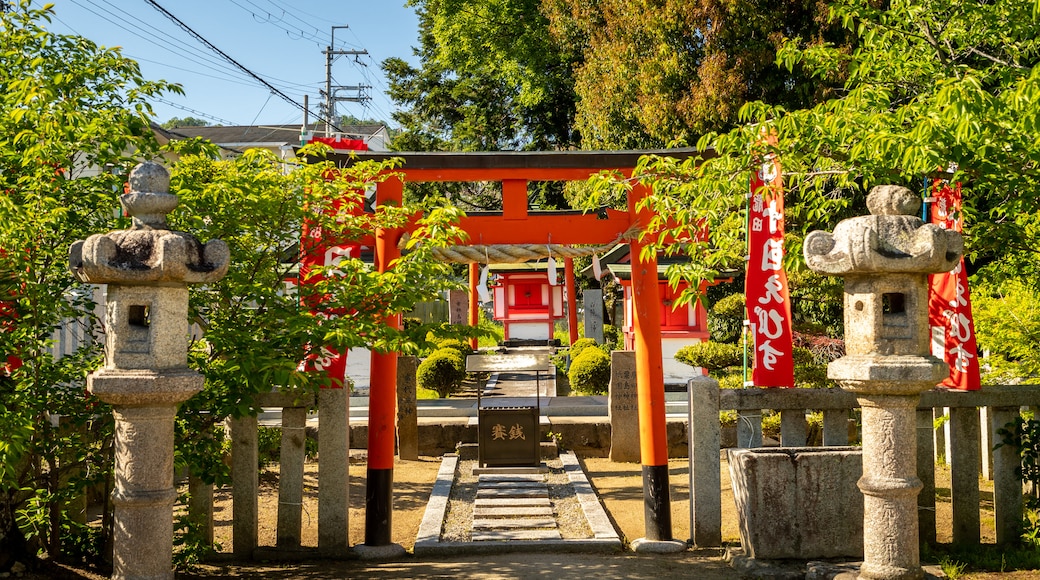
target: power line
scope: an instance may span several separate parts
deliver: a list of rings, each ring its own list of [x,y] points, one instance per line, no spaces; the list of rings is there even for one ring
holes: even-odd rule
[[[185,106],[159,97],[152,97],[150,99],[164,104],[193,114],[194,115],[216,121],[224,125],[233,126],[237,124],[235,122],[220,118]]]
[[[257,81],[267,88],[274,94],[283,100],[304,112],[309,113],[305,107],[287,95],[279,89],[222,51],[156,2],[155,0],[147,0],[145,1],[184,30],[194,38],[222,57],[237,68]],[[323,122],[339,131],[339,127],[332,121],[316,115],[319,122]]]
[[[82,9],[113,25],[124,29],[129,33],[142,39],[162,49],[177,55],[213,71],[228,74],[241,75],[236,71],[228,68],[225,63],[198,49],[190,46],[171,36],[166,32],[130,14],[126,14],[140,24],[132,23],[124,17],[125,13],[114,7],[114,12],[99,5],[92,0],[83,0],[109,16],[102,14],[81,3],[81,0],[70,0]],[[154,34],[144,34],[146,27],[153,30]],[[107,4],[112,5],[106,0],[102,0]],[[206,66],[208,62],[211,66]]]

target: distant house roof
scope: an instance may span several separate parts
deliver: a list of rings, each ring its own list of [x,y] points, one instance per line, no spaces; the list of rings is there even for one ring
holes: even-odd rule
[[[283,125],[235,126],[175,127],[168,131],[175,137],[187,138],[198,137],[206,139],[224,148],[239,149],[254,147],[276,148],[285,145],[298,145],[300,141],[301,126],[297,124],[284,124]],[[385,149],[386,129],[382,124],[340,126],[339,134],[348,139],[358,139],[365,140],[373,150]],[[323,135],[324,126],[313,125],[310,129],[314,135]]]

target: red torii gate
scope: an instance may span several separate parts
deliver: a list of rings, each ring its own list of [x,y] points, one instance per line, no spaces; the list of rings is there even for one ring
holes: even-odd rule
[[[354,155],[331,155],[339,167],[366,160],[383,161],[394,157],[404,159],[404,165],[376,187],[376,204],[402,204],[404,182],[501,182],[503,193],[503,211],[474,213],[462,219],[460,226],[470,235],[470,245],[539,244],[605,244],[616,240],[633,226],[647,224],[653,214],[636,206],[649,192],[646,186],[636,183],[629,195],[627,211],[608,209],[593,214],[570,211],[528,212],[527,184],[531,181],[582,181],[603,170],[616,170],[629,177],[641,156],[651,154],[681,158],[711,155],[690,148],[648,151],[564,151],[558,152],[390,153],[361,152]],[[642,242],[630,239],[638,406],[646,536],[649,541],[672,540],[660,319],[660,303],[656,256],[644,260],[641,255]],[[391,545],[392,491],[396,422],[396,381],[397,353],[372,353],[368,433],[365,546]],[[398,243],[405,229],[379,229],[375,235],[375,266],[384,272],[399,255]],[[476,302],[471,294],[470,323],[476,324]],[[573,273],[567,268],[568,282],[573,300]],[[400,325],[399,316],[386,323]],[[570,322],[576,326],[573,307]],[[470,269],[471,285],[476,267]]]

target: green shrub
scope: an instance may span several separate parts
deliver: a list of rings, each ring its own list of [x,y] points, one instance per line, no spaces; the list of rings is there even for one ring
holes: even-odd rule
[[[568,376],[571,390],[581,395],[602,395],[607,393],[610,379],[610,357],[604,352],[598,348],[584,348],[579,356],[572,360]]]
[[[723,343],[732,343],[738,340],[743,329],[745,297],[743,293],[735,293],[718,300],[708,312],[708,327],[712,341]]]
[[[417,370],[417,387],[434,391],[442,398],[446,398],[460,386],[466,375],[464,358],[457,350],[450,348],[443,348],[435,351],[421,362]]]
[[[703,342],[686,346],[679,349],[674,358],[678,361],[692,366],[706,368],[710,374],[729,367],[742,366],[743,362],[743,350],[740,345],[711,342]]]
[[[822,388],[837,387],[836,383],[827,378],[827,364],[819,362],[810,350],[800,347],[794,347],[792,356],[794,360],[794,375],[796,386],[803,388]]]
[[[468,341],[465,341],[457,339],[445,339],[437,343],[437,350],[444,349],[452,349],[457,351],[464,357],[470,354],[473,354],[473,350]]]
[[[603,330],[605,345],[611,350],[619,350],[624,348],[624,339],[623,334],[617,326],[607,324],[603,326]]]
[[[718,380],[721,389],[740,389],[744,388],[744,377],[742,368],[735,368],[737,369],[730,370],[718,371],[718,373],[712,373],[712,377]]]
[[[584,350],[591,346],[597,346],[598,344],[593,338],[579,338],[570,348],[570,357],[572,362],[577,359]]]

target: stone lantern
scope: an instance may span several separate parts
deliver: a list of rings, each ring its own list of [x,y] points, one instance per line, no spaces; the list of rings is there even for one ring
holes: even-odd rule
[[[915,411],[922,391],[931,389],[949,373],[946,363],[930,355],[928,315],[928,274],[953,270],[964,252],[961,234],[926,223],[916,216],[922,200],[905,187],[879,186],[871,190],[866,203],[872,215],[843,220],[832,233],[814,231],[805,239],[804,253],[808,266],[816,272],[844,277],[844,316],[846,356],[830,363],[827,376],[855,394],[862,408],[863,475],[857,484],[864,495],[864,559],[859,578],[896,580],[921,578],[918,532],[917,496],[923,484],[916,476]]]
[[[130,191],[119,198],[133,222],[131,229],[93,235],[70,248],[70,267],[77,278],[86,283],[107,284],[105,366],[88,376],[88,390],[112,406],[115,420],[115,463],[113,555],[113,579],[172,579],[173,505],[177,495],[173,485],[174,419],[178,405],[202,389],[203,376],[187,367],[188,325],[188,284],[215,282],[225,274],[229,263],[229,246],[217,239],[203,245],[191,235],[168,230],[165,215],[179,204],[176,196],[169,193],[169,172],[158,163],[148,162],[137,165],[129,175]]]

